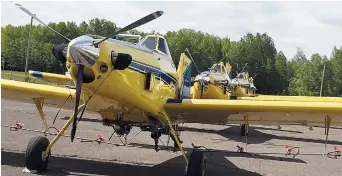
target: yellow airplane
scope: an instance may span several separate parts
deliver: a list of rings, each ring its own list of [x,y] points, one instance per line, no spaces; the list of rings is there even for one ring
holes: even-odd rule
[[[19,8],[69,42],[67,45],[54,46],[53,53],[59,60],[66,62],[66,67],[76,87],[58,87],[1,79],[2,98],[29,102],[35,104],[46,129],[50,129],[43,112],[43,105],[57,106],[66,109],[73,109],[74,113],[54,138],[50,142],[46,137],[38,136],[31,139],[26,150],[25,167],[30,170],[44,171],[47,167],[52,148],[68,127],[72,124],[70,138],[74,141],[77,126],[85,110],[89,112],[100,114],[104,125],[113,127],[118,134],[128,134],[133,126],[152,132],[150,137],[154,139],[157,150],[159,136],[171,134],[176,146],[180,148],[186,162],[186,172],[188,176],[205,175],[205,163],[204,151],[195,148],[188,157],[183,149],[179,138],[177,124],[181,123],[230,124],[299,124],[304,123],[317,124],[329,129],[330,125],[342,125],[342,104],[334,102],[308,102],[274,101],[230,100],[210,99],[191,99],[190,95],[191,81],[191,61],[185,53],[181,55],[178,68],[174,64],[165,38],[159,35],[148,35],[136,44],[111,38],[119,34],[137,27],[153,20],[161,16],[163,12],[157,11],[146,16],[106,37],[91,35],[83,35],[71,40],[64,36],[47,25],[20,4],[16,4]]]
[[[253,82],[253,78],[249,78],[248,73],[242,72],[237,74],[236,78],[231,78],[231,66],[228,62],[225,67],[223,62],[219,62],[221,63],[215,64],[206,71],[202,72],[196,76],[193,82],[193,85],[191,89],[191,97],[195,99],[231,99],[235,97],[254,97],[256,89]]]
[[[223,61],[217,64],[213,64],[213,66],[206,71],[202,72],[196,76],[193,82],[193,86],[191,88],[191,98],[198,99],[231,99],[242,100],[265,101],[283,101],[316,102],[333,102],[342,103],[342,98],[336,97],[325,97],[303,96],[286,96],[268,95],[264,95],[256,94],[256,88],[253,81],[253,77],[249,77],[248,72],[242,72],[238,73],[236,77],[232,78],[231,70],[232,66],[228,63],[224,66]],[[241,136],[244,136],[246,132],[246,128],[244,124],[242,124],[240,130]],[[280,125],[277,124],[278,129],[281,129]],[[313,126],[309,126],[310,131]]]
[[[227,99],[248,100],[271,101],[289,101],[322,102],[333,102],[342,103],[342,97],[328,97],[306,96],[291,96],[269,95],[264,95],[256,94],[257,89],[254,84],[253,77],[249,77],[249,74],[246,72],[239,72],[235,78],[231,78],[231,66],[228,62],[225,67],[222,61],[219,63],[214,65],[208,70],[210,71],[205,71],[197,75],[194,80],[191,89],[191,97],[195,99]]]

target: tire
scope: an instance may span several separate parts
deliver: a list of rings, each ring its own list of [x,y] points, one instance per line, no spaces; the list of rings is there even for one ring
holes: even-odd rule
[[[242,124],[240,128],[240,136],[248,136],[248,131],[246,134],[246,125],[244,124]]]
[[[48,165],[48,159],[50,155],[50,151],[49,154],[44,160],[43,157],[43,151],[44,153],[49,144],[49,140],[46,138],[42,136],[37,136],[35,137],[34,137],[30,140],[26,150],[25,161],[25,165],[27,169],[31,170],[35,170],[39,172],[42,172],[46,170]]]
[[[189,163],[188,163],[186,176],[203,176],[205,175],[206,167],[206,163],[205,159],[204,152],[197,150],[193,150],[190,156]]]

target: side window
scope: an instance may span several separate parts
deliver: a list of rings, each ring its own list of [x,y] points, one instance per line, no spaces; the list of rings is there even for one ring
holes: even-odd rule
[[[152,50],[156,49],[156,38],[154,37],[147,37],[149,38],[145,38],[147,39],[141,44],[144,45],[148,48]]]
[[[161,37],[159,37],[158,47],[158,51],[159,50],[167,55],[169,55],[171,58],[171,54],[167,43],[165,39]]]
[[[165,46],[165,42],[163,38],[159,38],[158,46],[158,50],[162,51],[163,53],[167,54],[167,51]]]

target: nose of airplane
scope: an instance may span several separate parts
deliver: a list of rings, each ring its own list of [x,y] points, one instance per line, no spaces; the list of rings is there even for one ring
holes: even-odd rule
[[[89,67],[95,64],[97,59],[98,59],[100,50],[99,48],[95,48],[93,42],[94,39],[89,36],[84,35],[76,38],[71,41],[68,45],[68,54],[71,62],[77,65],[77,70],[70,72],[75,76],[76,80],[76,96],[74,108],[74,116],[72,128],[70,138],[71,136],[71,141],[73,142],[75,136],[77,125],[77,117],[80,101],[82,87],[82,83],[85,81],[87,82],[88,78],[87,74],[84,74],[87,69],[90,70]]]
[[[82,65],[86,67],[90,67],[90,66],[94,65],[99,56],[100,52],[100,48],[95,48],[93,42],[94,39],[88,36],[81,36],[74,39],[69,43],[68,47],[68,51],[70,58],[71,62],[72,62],[78,65]]]

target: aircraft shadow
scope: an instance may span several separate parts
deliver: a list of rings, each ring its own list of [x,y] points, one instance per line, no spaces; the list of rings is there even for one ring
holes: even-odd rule
[[[318,139],[311,139],[294,137],[284,136],[279,136],[271,134],[264,133],[257,130],[259,128],[257,127],[250,126],[248,132],[249,133],[248,138],[248,144],[256,144],[263,143],[272,139],[298,141],[316,143],[320,143],[324,144],[326,140]],[[239,142],[245,142],[246,138],[242,136],[240,136],[240,126],[232,126],[222,130],[220,130],[202,129],[189,127],[181,127],[183,131],[188,131],[204,133],[211,133],[220,135],[226,138],[227,138],[227,140],[231,140]],[[342,142],[338,141],[327,140],[327,144],[340,145],[342,145]],[[226,140],[219,139],[212,139],[215,140],[220,141],[224,141]]]
[[[254,129],[267,130],[275,130],[284,132],[297,133],[302,133],[304,132],[289,130],[284,130],[282,129],[278,130],[273,128],[263,127],[253,127]],[[84,118],[83,116],[82,121],[87,122],[95,122],[102,123],[102,119],[98,118],[97,119],[89,118]],[[65,120],[69,120],[70,117],[66,116],[58,119]],[[225,126],[229,126],[234,127],[234,126],[227,124],[229,125],[225,125]],[[184,127],[181,128],[184,129]]]
[[[301,134],[304,133],[300,131],[288,130],[281,129],[279,130],[274,128],[262,127],[258,126],[258,127],[253,126],[253,129],[260,130],[274,130],[284,132],[294,133]]]
[[[256,153],[241,153],[233,151],[219,150],[214,149],[216,150],[208,149],[212,152],[206,152],[206,157],[213,156],[220,154],[219,155],[227,157],[236,157],[251,158],[267,160],[280,161],[286,162],[301,163],[306,163],[306,162],[302,160],[297,158],[285,157],[280,157],[267,155],[263,155]],[[145,144],[135,143],[130,143],[129,145],[133,147],[139,147],[147,149],[153,149],[154,151],[154,145]],[[165,146],[161,146],[160,145],[159,150],[166,150],[170,151],[174,148],[172,146],[168,148]],[[184,147],[183,148],[185,152],[190,153],[193,149],[194,148],[190,148]],[[215,158],[215,161],[212,161],[216,163],[218,162],[216,160],[219,158]],[[278,153],[277,153],[275,154],[280,154]]]
[[[161,174],[165,176],[184,175],[185,162],[182,156],[175,157],[160,164],[151,167],[143,165],[133,165],[129,164],[113,163],[109,161],[93,160],[89,160],[81,158],[71,158],[65,157],[51,156],[48,171],[38,174],[41,175],[69,175],[77,173],[85,174],[106,175],[134,175],[147,176]],[[241,169],[236,166],[221,155],[215,154],[207,157],[209,162],[207,165],[207,171],[206,175],[211,176],[234,174],[235,175],[260,175],[260,174]],[[7,151],[2,150],[1,155],[2,165],[6,165],[10,166],[23,168],[25,167],[24,160],[25,154],[17,152]],[[218,164],[214,164],[212,163],[220,163]]]

